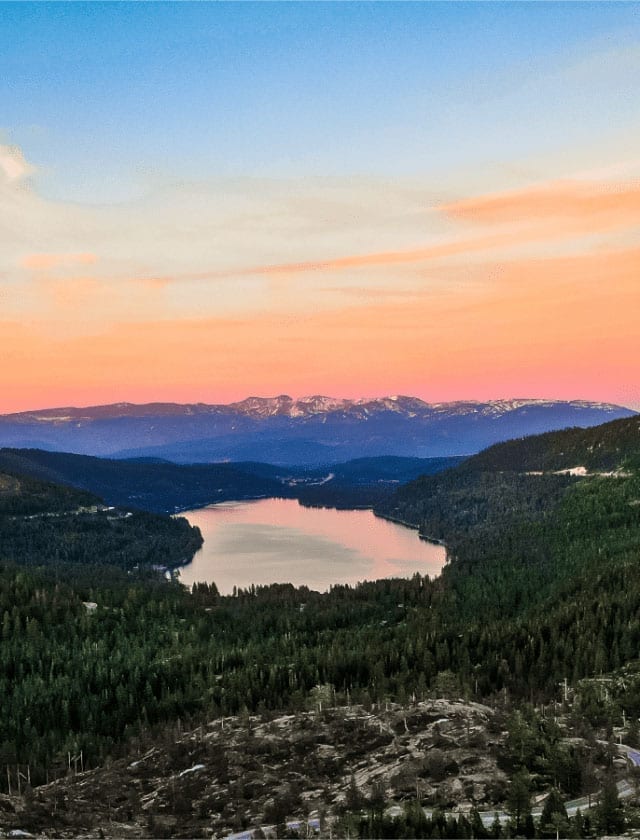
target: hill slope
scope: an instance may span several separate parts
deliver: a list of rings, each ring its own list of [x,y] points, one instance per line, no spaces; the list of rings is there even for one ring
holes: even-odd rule
[[[640,417],[618,420],[587,429],[568,429],[506,442],[487,449],[467,462],[467,470],[494,470],[539,471],[544,472],[584,468],[589,472],[640,470]]]
[[[640,550],[640,478],[637,468],[640,456],[640,422],[636,417],[608,423],[594,429],[571,429],[499,444],[438,475],[422,477],[400,488],[395,495],[379,506],[378,512],[417,526],[423,534],[444,540],[454,561],[442,576],[461,589],[460,606],[466,611],[496,612],[496,617],[532,608],[564,584],[573,585],[578,578],[587,586],[590,581],[582,575],[598,571],[609,560],[619,562]],[[583,465],[585,470],[571,469]],[[491,580],[487,589],[483,582]]]
[[[95,493],[110,504],[127,506],[155,512],[172,512],[222,501],[266,497],[297,497],[311,504],[364,506],[377,502],[396,486],[422,474],[430,474],[451,466],[459,460],[455,458],[432,459],[376,458],[338,464],[322,469],[282,467],[256,462],[184,465],[150,459],[116,460],[80,455],[39,450],[1,449],[0,454],[0,468],[43,480],[69,485]]]
[[[284,495],[286,490],[278,479],[276,470],[262,470],[260,474],[254,474],[228,464],[196,465],[177,465],[169,462],[109,460],[95,457],[37,450],[5,450],[0,450],[0,468],[12,469],[32,476],[89,490],[103,498],[110,504],[123,505],[156,512],[168,512],[229,499]]]
[[[8,470],[5,463],[0,474],[0,562],[49,567],[62,571],[63,567],[77,565],[89,569],[98,566],[112,566],[129,569],[139,566],[175,567],[189,561],[203,542],[199,530],[190,526],[185,519],[175,519],[144,512],[133,513],[122,509],[107,508],[98,496],[70,487],[39,480],[14,468]]]

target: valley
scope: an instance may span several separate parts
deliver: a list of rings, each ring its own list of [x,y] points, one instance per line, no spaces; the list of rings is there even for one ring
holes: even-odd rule
[[[56,453],[4,450],[0,493],[2,666],[5,713],[0,734],[0,763],[8,767],[0,819],[4,830],[70,836],[220,836],[245,831],[298,835],[330,824],[332,836],[532,836],[562,822],[571,836],[599,836],[636,823],[634,760],[614,745],[640,746],[640,593],[637,570],[640,547],[639,419],[632,416],[586,430],[574,429],[508,442],[400,484],[399,472],[422,464],[377,459],[335,467],[352,490],[386,482],[385,493],[369,503],[379,515],[402,521],[446,544],[449,562],[442,568],[356,583],[335,583],[323,592],[303,581],[235,586],[193,580],[189,590],[168,573],[194,556],[206,535],[180,517],[108,505],[87,490],[42,481],[43,472],[81,467],[80,475],[113,484],[119,468],[130,483],[130,469],[188,470],[180,465],[110,461]],[[326,492],[325,470],[303,476],[268,465],[252,465],[252,475]],[[281,482],[270,503],[294,507],[306,499],[283,498]],[[580,801],[567,823],[561,802]],[[30,782],[17,796],[17,779],[27,771]],[[82,757],[82,766],[69,773],[69,756]],[[111,791],[96,809],[94,789]],[[485,815],[498,810],[498,822]]]

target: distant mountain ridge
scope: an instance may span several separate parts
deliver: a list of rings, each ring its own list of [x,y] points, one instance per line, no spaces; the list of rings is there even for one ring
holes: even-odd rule
[[[80,408],[76,407],[51,408],[0,415],[0,423],[8,421],[28,423],[33,421],[58,423],[75,421],[154,416],[185,416],[223,414],[237,414],[256,418],[279,417],[299,418],[338,412],[364,418],[375,412],[389,411],[411,417],[423,415],[464,415],[497,416],[519,409],[530,407],[555,407],[567,404],[576,408],[616,413],[622,411],[634,414],[632,410],[610,403],[579,400],[564,401],[530,398],[490,400],[485,402],[472,400],[429,403],[415,397],[401,395],[376,398],[347,399],[316,395],[294,399],[286,394],[273,397],[249,397],[241,401],[225,404],[198,404],[160,403],[137,404],[125,402]]]
[[[363,457],[396,456],[423,458],[468,455],[500,441],[573,426],[587,427],[636,414],[629,409],[608,403],[530,399],[428,403],[415,397],[401,395],[367,399],[346,399],[315,395],[294,399],[286,394],[270,398],[252,397],[227,405],[158,403],[139,405],[127,403],[82,408],[64,407],[0,415],[0,446],[43,449],[122,458],[153,457],[184,463],[256,460],[282,464],[329,464]]]

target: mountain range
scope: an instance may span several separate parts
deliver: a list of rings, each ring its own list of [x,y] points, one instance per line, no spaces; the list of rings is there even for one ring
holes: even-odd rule
[[[393,455],[424,458],[467,455],[504,440],[575,426],[588,427],[635,414],[629,409],[608,403],[530,399],[428,403],[415,397],[403,396],[348,400],[317,395],[296,399],[283,395],[271,398],[253,397],[227,405],[156,403],[141,405],[125,403],[84,408],[67,407],[0,415],[0,446],[41,449],[119,458],[155,457],[180,463],[203,463],[221,461],[256,461],[293,465],[326,465],[355,458]]]

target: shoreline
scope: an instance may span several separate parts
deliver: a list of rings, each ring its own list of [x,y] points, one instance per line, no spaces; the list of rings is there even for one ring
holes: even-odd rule
[[[191,510],[201,510],[207,508],[229,503],[244,503],[268,499],[276,499],[296,501],[301,507],[343,511],[356,511],[371,510],[376,517],[398,524],[418,532],[418,537],[426,542],[447,548],[446,542],[438,538],[420,533],[419,526],[410,522],[376,510],[374,505],[342,506],[327,504],[312,504],[306,503],[297,496],[279,496],[261,495],[242,498],[228,499],[192,505],[167,514],[172,517],[178,517]]]
[[[447,549],[446,543],[440,539],[420,533],[419,526],[405,520],[386,514],[378,512],[373,508],[374,515],[378,517],[414,530],[418,531],[418,537],[427,542],[441,546]]]

